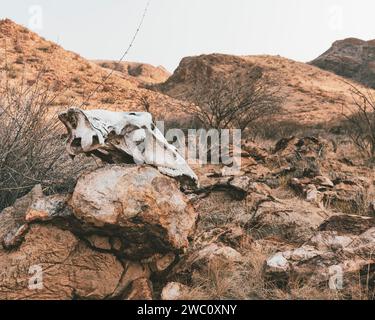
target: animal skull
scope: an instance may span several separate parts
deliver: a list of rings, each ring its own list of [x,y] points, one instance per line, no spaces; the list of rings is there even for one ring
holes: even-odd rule
[[[71,108],[66,111],[59,114],[59,118],[64,124],[68,131],[69,137],[67,141],[67,151],[73,157],[81,153],[92,154],[100,158],[107,163],[132,163],[141,164],[145,163],[156,167],[161,172],[167,175],[178,178],[187,177],[197,184],[198,180],[195,174],[174,146],[168,143],[163,135],[153,123],[151,114],[146,112],[114,112],[106,110],[83,110],[76,108]]]

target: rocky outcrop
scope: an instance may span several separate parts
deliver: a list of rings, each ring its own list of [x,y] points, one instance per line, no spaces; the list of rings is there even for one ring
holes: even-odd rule
[[[320,169],[321,163],[330,147],[327,141],[311,136],[301,138],[295,137],[284,138],[278,141],[274,147],[273,154],[269,157],[268,162],[272,164],[276,164],[287,172],[293,172],[294,177],[313,177],[321,175],[321,171]]]
[[[375,88],[375,40],[368,41],[352,38],[341,40],[333,43],[332,47],[320,56],[311,62],[311,64],[325,70],[331,71],[337,74],[357,81],[369,87]]]
[[[178,96],[189,99],[194,95],[195,90],[194,85],[198,83],[209,88],[213,81],[217,81],[220,77],[226,76],[229,74],[235,74],[244,77],[254,65],[247,63],[242,57],[222,54],[211,54],[209,55],[202,55],[195,57],[186,57],[182,59],[178,67],[165,83],[160,84],[156,86],[160,91],[172,96]]]
[[[341,283],[339,287],[361,281],[366,282],[366,277],[370,274],[365,271],[371,269],[375,262],[373,255],[375,243],[375,228],[371,228],[359,235],[348,234],[344,235],[336,231],[321,231],[317,233],[308,241],[300,247],[295,249],[276,253],[268,259],[265,265],[265,276],[268,281],[279,286],[284,287],[301,280],[309,285],[318,287],[323,285],[326,286],[331,282],[338,279],[334,277],[339,275]],[[331,283],[332,286],[336,285]]]
[[[156,169],[150,167],[120,166],[107,166],[82,175],[72,195],[58,195],[44,196],[39,186],[35,187],[31,193],[17,201],[14,206],[4,210],[0,217],[0,299],[153,299],[153,292],[150,277],[154,274],[161,274],[171,267],[179,254],[188,248],[188,238],[195,228],[196,214],[184,195],[180,192],[176,181],[159,173]]]
[[[285,122],[285,135],[294,127],[304,124],[311,125],[327,123],[335,121],[342,116],[342,103],[354,108],[353,100],[348,86],[344,82],[342,77],[309,64],[298,62],[278,56],[261,55],[247,56],[237,56],[221,54],[209,54],[182,58],[178,67],[166,82],[152,86],[155,90],[174,98],[196,103],[198,97],[216,87],[218,82],[222,81],[226,82],[239,81],[242,86],[248,81],[250,73],[254,70],[261,71],[270,82],[271,86],[276,85],[281,97],[285,98],[281,112],[275,116],[275,121]],[[265,125],[272,129],[274,124],[271,122]],[[355,82],[348,79],[348,83],[355,84]]]
[[[297,242],[305,241],[310,238],[321,224],[333,214],[329,211],[296,199],[277,199],[270,197],[262,197],[254,203],[251,217],[246,224],[246,228],[256,230],[257,238],[263,238],[271,236],[290,242]]]

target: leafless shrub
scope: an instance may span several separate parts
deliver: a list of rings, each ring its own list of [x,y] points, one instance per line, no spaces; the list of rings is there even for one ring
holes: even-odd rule
[[[46,192],[65,191],[74,183],[74,178],[81,169],[82,163],[74,163],[66,156],[64,142],[61,136],[61,127],[56,117],[50,112],[48,107],[52,105],[57,95],[40,84],[40,74],[31,86],[23,83],[10,85],[7,79],[0,82],[0,200],[0,210],[5,207],[11,205],[16,199],[25,194],[36,184],[41,184]]]
[[[204,127],[209,128],[221,129],[226,128],[237,128],[243,130],[248,129],[251,124],[260,119],[269,117],[279,111],[282,101],[279,94],[279,90],[278,86],[270,85],[270,81],[258,68],[254,68],[245,75],[227,78],[221,78],[211,81],[210,85],[203,83],[197,82],[193,93],[187,100],[193,102],[188,106],[183,106],[184,111],[195,116],[202,123]]]
[[[352,141],[361,153],[371,159],[374,159],[375,153],[375,100],[373,95],[370,91],[364,92],[353,85],[348,83],[353,98],[354,106],[350,107],[346,106],[343,113],[347,121],[346,127],[346,131]]]

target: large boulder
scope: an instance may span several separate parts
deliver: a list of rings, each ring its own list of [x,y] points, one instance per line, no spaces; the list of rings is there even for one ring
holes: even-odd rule
[[[194,230],[197,214],[183,193],[180,192],[178,184],[174,179],[164,176],[157,170],[148,166],[113,165],[104,167],[88,173],[80,177],[69,203],[76,218],[88,225],[112,232],[116,230],[122,253],[132,259],[145,258],[157,253],[165,253],[169,251],[180,251],[188,246],[188,238]]]

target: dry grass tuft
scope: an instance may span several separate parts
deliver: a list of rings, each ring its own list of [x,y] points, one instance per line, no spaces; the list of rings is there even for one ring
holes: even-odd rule
[[[212,260],[208,263],[207,268],[198,271],[194,271],[192,276],[191,291],[182,299],[213,299],[217,300],[230,299],[263,299],[267,297],[269,289],[266,288],[262,275],[263,265],[266,258],[265,254],[259,251],[248,251],[244,257],[242,262],[237,263],[231,262],[217,258]]]

